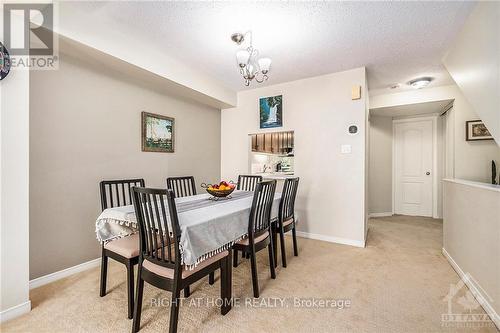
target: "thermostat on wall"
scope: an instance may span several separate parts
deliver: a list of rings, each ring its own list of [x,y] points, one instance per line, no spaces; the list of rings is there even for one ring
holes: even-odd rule
[[[351,135],[354,135],[358,133],[358,127],[355,125],[350,125],[348,129],[348,133]]]

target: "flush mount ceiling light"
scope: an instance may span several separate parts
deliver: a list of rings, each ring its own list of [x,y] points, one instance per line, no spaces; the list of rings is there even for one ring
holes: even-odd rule
[[[414,79],[406,83],[416,89],[420,89],[425,87],[429,85],[432,80],[433,82],[434,78],[432,77],[423,77],[415,79]]]
[[[236,54],[237,63],[241,74],[243,76],[245,85],[248,86],[253,79],[259,83],[261,83],[267,80],[271,62],[271,58],[258,58],[259,51],[252,46],[252,32],[250,31],[244,33],[235,33],[231,35],[231,40],[240,46],[248,35],[249,40],[249,45],[247,48],[238,50]]]

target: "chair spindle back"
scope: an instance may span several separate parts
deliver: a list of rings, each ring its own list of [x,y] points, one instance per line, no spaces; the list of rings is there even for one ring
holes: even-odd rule
[[[175,202],[175,193],[171,190],[133,187],[133,191],[134,203],[140,238],[140,256],[156,264],[173,269],[180,267],[180,253],[178,244],[180,239],[181,234]]]
[[[104,180],[100,182],[101,207],[103,211],[104,209],[111,208],[120,206],[133,205],[132,193],[131,191],[132,187],[138,187],[136,186],[144,187],[145,183],[144,179],[124,179],[122,180]]]
[[[268,230],[270,226],[271,214],[272,207],[276,186],[276,180],[271,180],[258,183],[254,192],[253,200],[250,215],[248,232],[250,240]]]
[[[257,175],[239,175],[238,178],[237,188],[238,190],[249,191],[254,191],[258,183],[262,181],[264,177]]]
[[[298,177],[294,178],[289,178],[285,180],[283,187],[279,208],[278,216],[280,223],[294,217],[295,208],[295,201],[299,182],[299,178]]]
[[[172,189],[176,197],[180,197],[191,196],[196,195],[196,191],[195,180],[193,176],[185,176],[181,177],[171,177],[167,178],[167,189]]]

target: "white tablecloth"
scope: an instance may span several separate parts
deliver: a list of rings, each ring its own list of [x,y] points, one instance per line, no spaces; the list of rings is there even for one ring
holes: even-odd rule
[[[203,194],[175,199],[178,213],[181,232],[180,245],[183,263],[189,268],[193,268],[202,261],[230,247],[237,241],[247,236],[249,218],[253,197],[253,192],[235,191],[230,199],[222,199],[217,201],[209,200],[210,194]],[[96,234],[99,241],[104,242],[129,235],[138,232],[135,214],[133,205],[105,209],[96,220]],[[276,192],[274,199],[271,217],[276,218],[278,214],[278,207],[281,194]]]

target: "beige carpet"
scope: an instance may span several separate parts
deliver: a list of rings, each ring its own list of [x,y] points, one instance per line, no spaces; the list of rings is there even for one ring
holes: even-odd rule
[[[266,251],[259,253],[259,280],[261,288],[261,299],[251,305],[244,302],[253,301],[249,264],[245,262],[233,271],[233,296],[240,299],[241,304],[223,318],[218,307],[206,303],[206,299],[218,298],[220,282],[211,287],[205,279],[192,287],[192,295],[188,300],[194,299],[201,306],[190,306],[186,303],[181,307],[179,330],[187,332],[271,332],[315,331],[320,332],[498,332],[491,322],[484,327],[442,327],[441,315],[447,313],[447,304],[443,300],[452,285],[460,280],[441,253],[442,225],[440,220],[396,216],[396,217],[371,219],[366,249],[299,238],[299,257],[292,257],[290,238],[287,244],[289,264],[286,269],[278,268],[276,280],[270,280]],[[2,325],[1,332],[131,332],[131,321],[126,319],[125,271],[122,265],[110,264],[108,294],[104,299],[98,296],[99,268],[81,273],[31,291],[32,312]],[[168,332],[169,306],[152,306],[152,299],[170,299],[170,294],[146,285],[141,332]],[[313,298],[326,300],[341,299],[349,300],[352,304],[347,308],[295,307],[294,297],[305,299],[310,303]],[[453,313],[467,313],[456,301],[453,305]],[[281,306],[279,299],[283,299],[285,305]],[[480,307],[473,312],[483,311]]]

